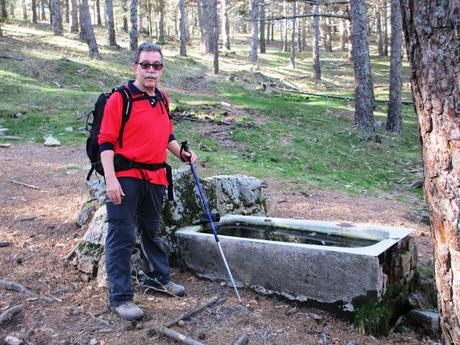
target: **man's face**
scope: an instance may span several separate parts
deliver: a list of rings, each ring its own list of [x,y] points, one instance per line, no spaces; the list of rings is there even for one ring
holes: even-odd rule
[[[139,58],[139,63],[132,65],[132,68],[136,75],[136,80],[140,85],[146,89],[154,89],[159,82],[164,70],[160,53],[155,51],[141,51]]]

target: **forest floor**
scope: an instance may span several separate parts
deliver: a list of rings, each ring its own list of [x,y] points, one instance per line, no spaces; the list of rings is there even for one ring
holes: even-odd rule
[[[0,313],[13,306],[22,304],[22,311],[0,327],[0,345],[7,335],[15,335],[26,344],[173,344],[173,341],[157,333],[155,329],[189,309],[217,295],[226,297],[226,301],[208,307],[175,329],[207,344],[231,344],[244,334],[248,335],[250,344],[339,344],[343,345],[388,344],[432,344],[437,341],[408,329],[403,333],[390,332],[387,338],[361,335],[353,323],[326,311],[275,297],[264,296],[246,289],[241,290],[244,306],[239,305],[232,289],[225,285],[199,278],[179,267],[173,267],[174,280],[185,284],[188,294],[183,298],[174,298],[159,294],[144,294],[137,290],[135,298],[147,314],[141,321],[134,323],[121,320],[108,310],[105,289],[98,288],[96,282],[66,266],[64,259],[86,231],[76,226],[76,216],[87,192],[85,182],[87,162],[83,146],[46,147],[36,143],[18,143],[1,149],[0,180],[0,242],[8,242],[8,246],[0,247],[0,277],[5,280],[14,281],[30,289],[35,295],[1,289]],[[268,199],[268,215],[272,216],[353,222],[365,222],[410,227],[417,242],[420,262],[431,261],[430,228],[412,217],[412,206],[397,200],[348,195],[340,192],[316,189],[286,181],[266,180],[266,187],[263,192]]]

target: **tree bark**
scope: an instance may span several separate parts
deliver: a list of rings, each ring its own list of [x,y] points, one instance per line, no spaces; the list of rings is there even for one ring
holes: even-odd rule
[[[69,31],[72,33],[77,33],[79,25],[78,20],[78,0],[71,0],[70,2],[70,6],[69,25]]]
[[[388,11],[387,0],[383,0],[382,3],[382,11],[383,19],[382,17],[383,23],[383,54],[384,56],[388,56]]]
[[[131,0],[130,11],[131,26],[130,37],[130,49],[131,51],[135,51],[138,47],[138,22],[137,24],[138,17],[137,0]]]
[[[363,132],[365,138],[370,139],[374,129],[374,121],[373,117],[374,103],[374,96],[370,60],[367,37],[368,37],[368,23],[366,13],[365,0],[350,0],[351,33],[352,49],[352,56],[354,69],[355,87],[355,111],[354,126]]]
[[[326,52],[332,52],[331,32],[330,23],[330,18],[324,18],[320,19],[323,21],[323,26],[324,43],[324,47]]]
[[[214,0],[200,0],[201,4],[200,10],[201,10],[199,17],[200,22],[201,36],[201,45],[203,52],[208,53],[206,54],[214,53],[215,50],[213,38],[213,30],[214,30],[212,22],[213,14],[213,7]]]
[[[80,14],[81,36],[82,38],[87,41],[89,52],[90,57],[94,59],[101,60],[102,58],[99,53],[91,21],[90,11],[89,9],[88,0],[80,0]]]
[[[320,37],[319,21],[320,19],[318,15],[313,18],[313,32],[312,39],[313,37],[312,50],[312,54],[313,66],[314,76],[315,82],[319,82],[321,79],[320,55],[319,45]],[[315,14],[320,14],[320,9],[319,5],[314,5],[313,10]]]
[[[387,130],[398,134],[402,132],[401,96],[402,78],[401,46],[401,36],[402,28],[400,4],[400,0],[391,0],[391,53],[390,76],[389,102],[388,109],[387,120],[385,128]]]
[[[219,0],[212,0],[211,4],[212,6],[211,10],[212,16],[211,20],[212,32],[213,49],[214,59],[213,64],[214,70],[214,74],[218,74],[219,72],[219,44],[218,46],[219,38],[219,20],[218,16],[217,1]]]
[[[251,49],[250,60],[252,63],[256,63],[257,61],[258,36],[258,14],[259,0],[251,0],[251,17],[252,23],[251,21],[252,34]]]
[[[185,0],[179,0],[180,23],[180,55],[183,56],[187,56],[186,45],[186,39],[185,10]]]
[[[345,19],[341,18],[339,20],[339,26],[340,44],[340,49],[341,51],[345,51],[346,48],[345,44],[346,40],[346,32],[345,23]]]
[[[69,0],[65,0],[65,22],[68,23],[69,23],[70,10],[70,6],[69,5],[70,1]]]
[[[295,16],[297,15],[297,10],[296,1],[292,1],[292,15],[293,17],[291,23],[291,28],[292,32],[291,39],[291,53],[290,57],[291,63],[292,68],[295,69],[296,67],[296,20]]]
[[[52,9],[51,7],[52,13],[52,17],[53,19],[52,26],[54,34],[58,36],[63,35],[63,31],[62,22],[61,12],[60,1],[58,0],[52,0]]]
[[[266,47],[265,32],[266,34],[265,27],[265,0],[260,0],[260,8],[259,6],[260,14],[260,26],[259,30],[260,36],[259,40],[260,42],[260,53],[265,55],[266,51]]]
[[[113,8],[113,4],[112,0],[105,0],[105,4],[106,24],[108,33],[108,37],[109,45],[114,47],[118,47],[116,40],[115,28],[114,19]]]
[[[41,5],[40,3],[41,13],[41,20],[45,21],[46,20],[45,3],[46,0],[42,0],[40,1]]]
[[[165,13],[165,4],[164,0],[159,0],[159,43],[162,44],[165,42],[165,25],[164,21]]]
[[[227,0],[221,0],[221,10],[222,24],[223,42],[226,49],[226,50],[230,50],[231,49],[230,40],[230,25],[228,11],[228,4]]]
[[[2,19],[7,19],[8,17],[8,15],[6,7],[6,0],[0,0],[0,4],[1,10],[0,14]]]
[[[435,273],[442,334],[441,339],[444,345],[460,344],[460,196],[459,192],[460,160],[460,93],[458,79],[460,72],[460,46],[459,39],[460,5],[459,1],[409,0],[401,0],[401,6],[406,45],[411,69],[411,84],[418,118],[424,171],[424,190],[430,218],[435,260]]]

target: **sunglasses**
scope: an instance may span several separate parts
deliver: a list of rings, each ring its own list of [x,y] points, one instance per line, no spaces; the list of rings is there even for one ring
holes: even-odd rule
[[[147,70],[151,67],[154,69],[152,70],[158,71],[162,69],[163,68],[163,64],[161,63],[153,63],[145,62],[142,62],[138,63],[142,69]]]

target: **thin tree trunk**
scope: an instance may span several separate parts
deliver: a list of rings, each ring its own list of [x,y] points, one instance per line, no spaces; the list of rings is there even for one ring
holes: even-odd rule
[[[185,32],[185,38],[186,42],[189,42],[190,40],[190,35],[189,16],[189,12],[186,6],[185,8],[184,20]]]
[[[435,260],[435,274],[438,297],[438,307],[440,314],[441,338],[443,345],[460,344],[460,200],[459,187],[460,165],[460,136],[459,115],[460,93],[458,78],[460,74],[460,48],[458,32],[460,5],[459,1],[409,0],[402,0],[401,5],[406,45],[411,68],[411,82],[418,119],[424,171],[424,193],[429,212]]]
[[[180,21],[180,55],[183,56],[187,56],[186,45],[186,38],[185,9],[185,0],[179,0]]]
[[[138,17],[137,0],[131,0],[130,11],[131,26],[130,37],[130,49],[131,51],[135,51],[138,47],[138,22],[137,24]]]
[[[260,5],[259,9],[260,13],[259,18],[260,16],[260,25],[259,29],[260,39],[260,51],[261,55],[266,53],[265,28],[265,0],[260,0]]]
[[[251,20],[252,20],[251,24],[252,32],[251,51],[250,60],[252,63],[256,63],[257,61],[258,31],[258,14],[259,0],[251,0]]]
[[[382,17],[383,23],[383,55],[388,57],[388,11],[387,0],[383,0],[382,2],[383,6],[382,15],[383,13],[383,19]]]
[[[91,21],[90,11],[89,9],[88,0],[80,0],[80,14],[81,36],[82,38],[87,41],[89,52],[90,57],[94,59],[101,60],[102,58],[99,53]]]
[[[303,18],[302,23],[303,21],[302,30],[302,43],[301,41],[302,47],[302,51],[306,51],[307,49],[307,39],[306,41],[307,33],[307,24],[308,26],[307,18]],[[305,10],[305,4],[304,6],[304,12]]]
[[[354,126],[363,132],[365,138],[370,139],[374,129],[373,111],[374,109],[374,96],[370,60],[367,37],[368,37],[368,23],[366,13],[365,0],[350,0],[350,15],[352,26],[351,32],[352,48],[352,52],[355,80],[355,111]]]
[[[213,63],[214,69],[214,74],[218,74],[219,72],[219,44],[218,46],[219,38],[219,20],[218,16],[217,1],[219,0],[212,0],[212,4],[211,2],[212,8],[211,7],[212,15],[211,23],[212,27],[212,33],[213,49],[214,59]]]
[[[271,21],[267,21],[265,25],[266,27],[266,44],[269,45],[271,41],[270,42],[270,37]],[[270,16],[270,12],[268,11],[267,12]]]
[[[65,0],[65,22],[68,23],[69,23],[70,9],[70,3],[69,5],[70,1],[69,0]]]
[[[341,18],[339,20],[339,26],[340,44],[340,51],[345,51],[346,47],[345,46],[346,38],[345,19]]]
[[[402,132],[401,96],[402,79],[401,46],[401,34],[402,28],[400,4],[400,0],[391,0],[391,54],[390,77],[390,81],[389,100],[387,120],[385,128],[387,130],[398,134]]]
[[[52,9],[51,7],[53,21],[52,26],[54,34],[58,36],[63,35],[62,19],[61,14],[60,1],[58,0],[52,0]]]
[[[128,33],[128,16],[126,15],[128,12],[128,0],[122,0],[122,4],[123,20],[122,31],[126,33]]]
[[[8,15],[6,7],[6,0],[0,0],[0,4],[1,10],[0,14],[2,19],[7,19],[8,17]]]
[[[322,28],[323,26],[324,47],[326,52],[332,52],[331,32],[330,25],[330,18],[321,18],[321,20],[323,23]]]
[[[165,4],[164,0],[159,0],[159,43],[162,44],[165,42],[165,25],[164,21],[165,11]]]
[[[232,49],[231,48],[230,43],[230,28],[228,10],[228,5],[227,0],[221,0],[221,6],[222,26],[223,40],[225,48],[228,50]]]
[[[291,63],[292,68],[295,69],[296,67],[296,20],[297,10],[296,1],[292,1],[292,15],[291,28],[292,32],[291,39],[291,53],[290,57]]]
[[[106,23],[108,34],[109,45],[114,47],[118,47],[116,40],[115,27],[113,9],[113,4],[112,0],[105,0],[105,5]]]
[[[21,0],[21,16],[22,20],[27,20],[28,18],[27,13],[26,2],[25,0]]]
[[[382,24],[381,26],[382,11],[381,2],[377,0],[376,6],[377,4],[376,17],[376,23],[377,35],[378,49],[378,53],[379,57],[380,57],[384,56],[383,37]]]
[[[32,8],[32,21],[33,23],[37,23],[37,5],[36,0],[32,0],[31,6]]]
[[[214,53],[217,47],[214,47],[213,32],[214,28],[213,27],[213,8],[214,0],[201,0],[201,12],[199,17],[200,21],[201,37],[201,43],[202,49],[206,54]]]
[[[78,0],[71,0],[70,5],[70,12],[69,21],[70,19],[69,26],[69,31],[72,33],[77,33],[79,24],[78,21]]]
[[[313,66],[314,76],[315,82],[319,82],[321,79],[320,54],[319,44],[320,38],[320,27],[319,29],[320,23],[319,24],[320,19],[318,15],[313,18],[313,33],[312,54]],[[314,14],[320,14],[320,5],[314,5],[313,8]]]
[[[287,0],[284,0],[283,3],[283,14],[286,19],[284,19],[283,32],[283,51],[286,52],[288,51],[288,19],[286,18],[288,15],[288,7]]]
[[[348,60],[351,61],[352,61],[352,54],[353,44],[351,38],[351,29],[352,25],[351,24],[351,20],[348,20],[347,24],[348,38]]]
[[[96,19],[96,25],[98,26],[102,26],[102,22],[100,6],[100,0],[95,0]]]
[[[45,5],[45,1],[47,0],[42,0],[40,1],[41,15],[41,20],[44,21],[48,18],[46,18]]]

